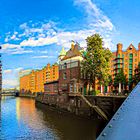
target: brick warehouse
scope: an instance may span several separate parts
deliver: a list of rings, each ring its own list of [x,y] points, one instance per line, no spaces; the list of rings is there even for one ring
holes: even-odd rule
[[[80,44],[72,42],[71,47],[67,52],[65,51],[63,47],[58,58],[59,64],[59,69],[58,71],[58,66],[55,66],[51,71],[50,67],[51,68],[50,64],[47,65],[46,72],[45,70],[46,75],[42,74],[40,74],[44,77],[40,78],[39,74],[38,80],[39,79],[47,79],[44,81],[41,86],[39,86],[40,84],[39,80],[37,85],[36,83],[36,88],[38,84],[40,89],[41,88],[40,90],[33,90],[35,91],[33,92],[37,92],[41,91],[46,93],[49,94],[48,90],[47,85],[51,87],[51,93],[53,93],[53,87],[54,89],[58,86],[58,93],[70,93],[80,92],[83,94],[87,94],[88,89],[88,85],[87,84],[82,77],[80,64],[83,59],[81,51],[82,53],[83,49],[78,45]],[[136,68],[138,67],[138,63],[140,62],[140,44],[138,45],[138,49],[136,49],[131,43],[129,46],[126,50],[123,50],[123,46],[121,43],[117,44],[117,48],[116,52],[112,52],[113,55],[110,61],[110,71],[113,79],[118,72],[122,69],[123,69],[124,73],[129,81],[131,80]],[[114,87],[105,86],[97,84],[96,85],[95,89],[101,91],[101,87],[104,93],[108,92],[112,92],[113,88]],[[53,85],[53,81],[55,81],[58,80],[58,82],[56,82],[54,88]],[[25,79],[23,81],[24,85],[27,86],[29,85],[24,83]],[[53,72],[58,72],[56,73],[53,76]],[[54,93],[57,93],[56,89]],[[45,86],[43,83],[46,83]],[[42,91],[41,89],[45,89],[43,90]],[[57,77],[56,79],[54,78]]]
[[[81,48],[80,50],[76,49],[78,48],[77,43],[75,46],[72,42],[71,48],[63,58],[61,59],[59,67],[59,76],[60,74],[59,81],[59,88],[61,92],[63,91],[72,92],[77,92],[79,91],[83,93],[83,94],[87,94],[88,87],[82,78],[80,74],[81,72],[80,67],[80,63],[83,59],[80,53],[81,52]],[[133,76],[135,73],[135,69],[137,68],[140,61],[140,42],[137,50],[131,43],[126,50],[121,50],[123,49],[123,45],[120,43],[118,43],[116,52],[112,52],[112,57],[110,61],[110,72],[112,76],[113,80],[115,76],[116,75],[121,71],[119,70],[123,69],[125,75],[129,82],[131,81]],[[112,92],[113,88],[112,86],[102,86],[103,93],[104,92]],[[101,91],[101,85],[97,84],[96,85],[95,89]],[[75,58],[77,57],[78,59]]]
[[[82,92],[83,90],[83,86],[81,76],[81,69],[80,64],[83,59],[82,55],[81,54],[82,49],[77,42],[75,45],[74,42],[72,42],[70,50],[69,49],[63,57],[61,56],[59,63],[59,92],[61,93],[65,93],[63,92],[69,93]]]
[[[52,66],[49,64],[43,68],[39,70],[32,70],[31,72],[27,73],[26,73],[20,77],[20,92],[23,93],[30,93],[45,92],[44,89],[44,85],[46,82],[50,82],[53,81],[58,80],[59,75],[58,70],[58,64],[54,63],[56,64],[53,64]]]
[[[113,55],[112,59],[111,60],[110,68],[113,79],[115,76],[115,75],[119,73],[122,68],[124,72],[125,75],[128,80],[129,83],[131,81],[133,76],[135,73],[135,69],[137,68],[140,61],[140,42],[138,45],[138,49],[136,49],[131,43],[126,50],[123,50],[123,45],[120,43],[118,43],[117,46],[117,51],[112,53]]]
[[[44,93],[47,94],[58,94],[58,79],[57,81],[47,82],[44,84]]]

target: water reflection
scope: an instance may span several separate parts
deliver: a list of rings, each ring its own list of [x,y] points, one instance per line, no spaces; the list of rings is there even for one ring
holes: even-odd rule
[[[0,139],[5,140],[26,140],[28,139],[33,140],[31,139],[38,140],[94,140],[96,136],[96,132],[98,125],[99,127],[99,122],[95,121],[92,121],[79,118],[66,114],[62,114],[59,112],[53,111],[55,110],[48,109],[48,107],[44,105],[38,104],[35,107],[35,101],[31,99],[23,98],[13,98],[7,97],[9,98],[3,98],[1,104],[1,112],[0,110],[1,116],[0,121],[1,137]]]

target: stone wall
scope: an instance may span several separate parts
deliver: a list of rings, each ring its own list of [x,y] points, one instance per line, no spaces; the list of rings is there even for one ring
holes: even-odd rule
[[[94,110],[94,109],[88,106],[83,99],[79,96],[69,96],[65,94],[63,95],[54,94],[56,95],[42,94],[38,94],[38,96],[36,98],[36,102],[39,102],[45,104],[49,106],[54,107],[54,109],[57,109],[63,111],[69,112],[82,117],[90,118],[94,118],[98,117],[100,118]],[[104,113],[109,117],[107,118],[111,118],[114,113],[115,113],[126,97],[112,97],[94,96],[85,96],[90,102],[92,105],[96,105],[97,106],[104,111]]]
[[[21,93],[17,96],[21,97],[34,98],[37,96],[36,93],[32,94],[26,94],[28,93],[25,94]]]

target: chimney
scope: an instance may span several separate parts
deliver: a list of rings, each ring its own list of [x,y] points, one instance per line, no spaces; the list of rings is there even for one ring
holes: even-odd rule
[[[122,50],[123,45],[120,43],[118,43],[117,46],[117,52],[123,51]]]
[[[48,62],[47,67],[50,67],[50,63],[49,64]]]
[[[75,42],[73,40],[71,43],[71,48],[73,51],[75,44]]]

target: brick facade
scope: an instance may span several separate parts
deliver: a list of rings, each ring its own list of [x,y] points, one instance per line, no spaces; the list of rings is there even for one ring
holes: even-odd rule
[[[113,55],[111,61],[110,67],[111,73],[114,79],[114,77],[118,72],[119,74],[120,69],[123,69],[124,73],[129,81],[131,80],[133,75],[135,74],[135,70],[138,66],[138,64],[140,61],[140,44],[138,45],[138,49],[136,49],[131,43],[126,50],[123,50],[123,46],[120,42],[118,45],[117,43],[117,51],[112,53]]]
[[[80,61],[76,61],[74,62],[68,63],[66,64],[70,64],[77,63],[78,65],[76,67],[70,68],[61,69],[62,66],[63,68],[63,65],[60,65],[59,68],[59,77],[60,75],[59,80],[59,85],[60,91],[66,91],[70,92],[70,85],[72,81],[72,79],[76,79],[79,84],[80,80],[80,77],[81,79],[80,74]],[[66,74],[66,78],[65,79],[64,74]]]
[[[82,82],[81,81],[81,69],[80,64],[83,59],[82,55],[81,57],[81,53],[80,51],[82,50],[78,44],[74,44],[74,42],[72,42],[71,47],[66,53],[66,55],[60,60],[59,65],[59,93],[73,93],[78,92],[80,91]]]
[[[53,82],[48,82],[44,84],[44,93],[47,94],[58,94],[58,81],[51,81]]]
[[[23,93],[29,93],[29,92],[31,93],[44,92],[44,84],[47,82],[55,81],[58,80],[59,73],[58,70],[58,66],[57,64],[53,64],[52,67],[50,64],[46,64],[48,65],[43,68],[39,70],[34,71],[33,69],[29,74],[25,75],[24,74],[21,78],[20,76],[20,92]]]

